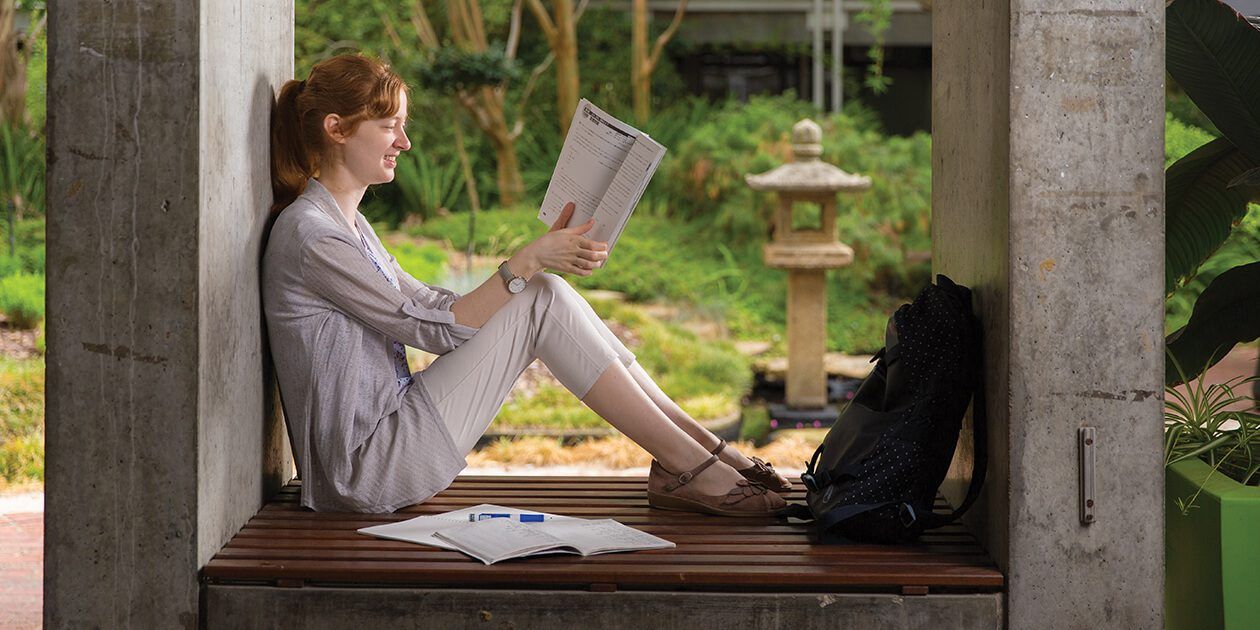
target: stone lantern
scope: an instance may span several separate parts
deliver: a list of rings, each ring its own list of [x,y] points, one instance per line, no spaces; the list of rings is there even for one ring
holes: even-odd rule
[[[788,368],[786,378],[787,409],[770,409],[772,417],[782,419],[834,420],[836,412],[828,403],[824,357],[826,345],[826,297],[825,270],[850,264],[853,259],[853,248],[839,241],[835,221],[837,193],[862,191],[870,187],[870,177],[851,174],[820,160],[822,152],[820,125],[806,118],[794,125],[792,132],[794,161],[762,174],[747,174],[744,179],[752,189],[778,192],[778,204],[773,221],[773,238],[762,249],[767,266],[788,269],[787,323],[788,343]],[[793,212],[812,204],[818,206],[818,221],[794,226]]]

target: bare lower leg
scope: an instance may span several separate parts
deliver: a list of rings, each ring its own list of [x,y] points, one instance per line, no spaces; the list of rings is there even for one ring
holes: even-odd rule
[[[721,440],[691,417],[664,392],[638,363],[634,361],[628,370],[634,380],[656,406],[676,425],[706,450],[711,451]],[[733,447],[728,447],[720,453],[720,460],[738,470],[752,466],[753,462]]]
[[[608,422],[655,457],[666,469],[676,472],[690,470],[708,458],[708,450],[676,424],[656,405],[619,361],[614,361],[604,371],[582,400]],[[742,478],[735,469],[719,462],[691,481],[700,493],[715,495],[725,494]]]

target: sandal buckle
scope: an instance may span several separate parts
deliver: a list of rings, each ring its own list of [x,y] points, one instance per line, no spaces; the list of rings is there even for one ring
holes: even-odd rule
[[[678,475],[677,479],[680,484],[685,484],[689,482],[694,476],[691,471],[687,471]]]

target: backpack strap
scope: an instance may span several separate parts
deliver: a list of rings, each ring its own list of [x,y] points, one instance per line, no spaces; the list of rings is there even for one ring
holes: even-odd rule
[[[973,466],[972,477],[965,497],[960,505],[949,514],[929,513],[921,516],[925,523],[927,529],[934,529],[951,523],[963,515],[979,497],[986,476],[988,459],[987,452],[987,409],[985,393],[983,345],[977,355],[977,380],[973,393]],[[976,330],[977,340],[982,339],[982,329],[977,319]]]

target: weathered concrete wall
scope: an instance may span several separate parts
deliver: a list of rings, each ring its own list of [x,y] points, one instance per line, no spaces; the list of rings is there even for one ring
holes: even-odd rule
[[[996,629],[1002,627],[1002,594],[905,596],[886,594],[633,592],[595,593],[579,591],[483,590],[396,588],[353,588],[238,586],[207,585],[207,629],[339,630],[352,627],[358,630],[497,628],[553,630],[575,628],[686,630],[702,628],[821,630],[825,629],[904,630],[939,628],[966,630]]]
[[[267,186],[265,87],[290,75],[292,60],[292,0],[251,3],[116,0],[110,3],[64,2],[49,5],[48,334],[46,432],[45,627],[194,628],[198,616],[198,567],[260,506],[264,483],[288,468],[274,438],[280,430],[260,352],[257,262]],[[212,70],[213,55],[233,64]]]
[[[1008,618],[1011,628],[1161,627],[1162,623],[1163,559],[1161,430],[1163,225],[1163,1],[1108,2],[1017,0],[1009,3],[936,3],[934,19],[934,258],[937,269],[977,288],[987,327],[991,467],[986,505],[977,514],[986,543],[1008,575]],[[1098,427],[1096,523],[1085,527],[1078,520],[1077,428]],[[966,464],[954,467],[957,478],[968,473]]]
[[[1008,449],[1007,420],[1008,374],[1002,367],[1009,363],[1008,242],[1010,201],[1008,180],[1009,148],[1009,0],[981,0],[975,3],[948,2],[934,5],[932,156],[932,219],[933,263],[936,271],[972,288],[976,309],[985,327],[986,381],[990,427],[988,434],[989,473],[983,494],[967,516],[1000,566],[1006,567]],[[945,492],[956,505],[962,500],[971,477],[972,439],[969,418],[960,439],[954,465]]]
[[[259,272],[272,195],[270,184],[270,108],[281,84],[293,76],[293,1],[204,0],[201,16],[200,165],[200,335],[199,458],[198,567],[208,561],[274,491],[291,477],[291,460],[273,373],[264,344],[265,322],[261,308]]]

